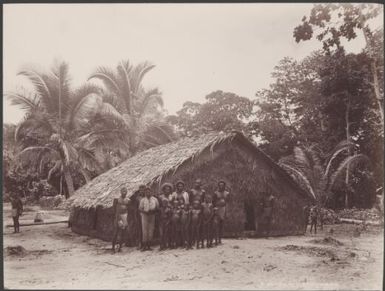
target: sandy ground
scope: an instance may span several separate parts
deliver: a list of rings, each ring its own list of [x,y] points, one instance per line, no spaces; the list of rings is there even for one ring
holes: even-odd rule
[[[223,245],[210,249],[176,250],[140,252],[133,248],[124,248],[122,253],[112,254],[110,244],[97,239],[93,239],[72,233],[65,223],[52,225],[21,227],[21,234],[12,234],[13,229],[4,227],[4,287],[12,289],[198,289],[276,289],[283,290],[306,289],[382,290],[383,258],[383,231],[379,228],[369,228],[357,237],[353,236],[355,226],[349,225],[326,226],[324,231],[316,235],[295,236],[263,239],[225,239]],[[62,220],[66,213],[59,211],[45,211],[45,221]],[[19,245],[25,249],[24,255],[7,255],[6,248]],[[33,221],[36,208],[26,211],[21,220],[25,223]],[[330,227],[334,230],[332,237],[343,244],[338,246],[334,241],[318,243],[313,240],[322,240],[330,235]],[[9,204],[4,206],[4,224],[11,223]]]

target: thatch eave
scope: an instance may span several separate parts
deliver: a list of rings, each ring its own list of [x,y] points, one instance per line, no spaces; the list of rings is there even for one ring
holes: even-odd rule
[[[303,190],[299,186],[288,174],[267,155],[259,149],[240,132],[233,132],[228,134],[212,132],[204,135],[190,138],[185,138],[171,143],[148,149],[123,162],[119,165],[100,175],[76,191],[73,197],[67,200],[66,204],[75,207],[90,208],[98,206],[104,208],[108,208],[112,207],[113,199],[119,196],[119,190],[122,186],[127,188],[129,195],[133,194],[140,184],[151,186],[156,183],[160,184],[164,179],[185,165],[190,162],[194,164],[204,152],[208,150],[213,153],[216,147],[226,142],[231,143],[237,141],[276,170],[279,175],[294,187],[301,196],[309,199],[309,195]]]

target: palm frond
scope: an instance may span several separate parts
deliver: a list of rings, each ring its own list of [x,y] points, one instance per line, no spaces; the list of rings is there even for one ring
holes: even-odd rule
[[[73,145],[69,142],[62,139],[60,139],[59,142],[59,147],[63,155],[64,159],[65,165],[69,165],[72,161],[76,161],[78,159],[78,155],[76,150]]]
[[[157,106],[163,107],[164,104],[163,101],[162,95],[158,88],[155,88],[148,91],[147,91],[140,95],[135,94],[136,100],[136,110],[140,116],[145,114],[145,112],[150,111],[157,108]],[[149,107],[152,106],[152,108]]]
[[[325,172],[325,177],[328,177],[330,172],[333,161],[337,158],[337,156],[345,151],[348,151],[350,146],[346,145],[342,147],[340,147],[334,151],[327,164],[327,166]]]
[[[36,144],[48,138],[53,130],[50,124],[46,119],[44,115],[37,112],[36,114],[32,114],[27,116],[23,121],[18,124],[15,131],[15,141],[23,147],[21,148],[27,147],[35,143]]]
[[[21,162],[22,163],[32,164],[35,168],[39,166],[42,158],[44,157],[44,155],[52,151],[54,152],[55,151],[51,148],[46,146],[31,146],[24,149],[19,153],[16,156],[17,161]]]
[[[100,171],[100,167],[95,155],[94,151],[88,149],[81,147],[83,148],[77,148],[78,158],[78,160],[81,166],[81,168],[85,169],[89,171]]]
[[[114,72],[108,68],[104,67],[99,67],[96,71],[96,72],[91,75],[88,79],[89,80],[95,78],[101,80],[107,88],[113,92],[118,95],[121,95],[121,89],[118,83],[117,82],[117,78]]]
[[[280,164],[280,166],[287,170],[291,176],[298,179],[298,177],[301,181],[306,187],[308,191],[314,199],[317,199],[317,197],[313,188],[310,182],[305,175],[293,167],[289,166],[285,164]]]
[[[6,93],[5,96],[11,101],[11,105],[15,105],[20,107],[23,110],[27,110],[25,111],[30,112],[37,111],[39,107],[39,99],[38,95],[34,94],[33,93],[33,97],[24,95],[19,93],[14,92],[12,93]]]
[[[47,180],[51,180],[51,179],[53,175],[54,174],[60,171],[61,173],[62,171],[62,164],[61,160],[57,160],[54,165],[49,171],[48,173]]]
[[[132,82],[131,84],[132,92],[137,93],[140,87],[142,81],[146,73],[147,73],[156,66],[146,62],[144,62],[139,64],[131,71],[130,78]]]
[[[337,169],[333,174],[330,179],[330,184],[329,182],[328,188],[331,189],[335,183],[341,176],[346,170],[348,168],[353,169],[362,163],[369,164],[370,162],[369,158],[366,155],[362,154],[355,154],[357,155],[350,156],[344,159],[341,163]]]
[[[294,155],[296,162],[302,165],[308,167],[306,168],[311,168],[311,166],[308,157],[303,149],[299,147],[294,147],[293,152],[294,150]]]
[[[118,66],[118,71],[121,76],[124,88],[123,89],[124,94],[121,97],[124,99],[127,109],[128,112],[132,112],[132,104],[133,104],[131,96],[131,88],[129,76],[129,71],[127,71],[126,66],[125,64],[121,62]]]
[[[53,97],[51,92],[48,86],[46,78],[35,70],[23,70],[18,73],[18,74],[26,77],[30,80],[39,96],[46,107],[49,111],[52,107]]]
[[[111,117],[117,121],[123,124],[127,124],[126,120],[123,115],[118,112],[111,104],[102,102],[99,102],[98,111],[99,114],[103,116]]]
[[[84,148],[90,149],[94,151],[97,151],[101,149],[107,149],[117,151],[128,151],[128,137],[126,131],[115,129],[104,130],[92,131],[78,138],[77,140],[80,146]]]
[[[154,122],[155,123],[151,123],[147,128],[147,131],[151,131],[151,129],[152,129],[159,132],[163,138],[162,139],[166,142],[161,142],[163,143],[167,142],[171,142],[175,140],[173,130],[168,124],[161,124],[163,123],[157,124]]]
[[[73,107],[70,113],[67,117],[67,123],[70,130],[74,128],[78,128],[88,122],[96,112],[98,109],[97,100],[97,96],[95,92],[86,91],[84,88],[80,90],[85,90],[80,93],[75,97],[72,105]],[[81,94],[87,94],[82,96]]]

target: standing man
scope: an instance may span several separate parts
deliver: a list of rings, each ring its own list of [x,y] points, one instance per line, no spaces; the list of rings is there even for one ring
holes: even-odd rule
[[[316,235],[317,233],[317,225],[318,211],[318,207],[315,205],[310,208],[309,218],[310,217],[310,232],[311,234],[314,226],[314,231]]]
[[[192,204],[195,200],[197,200],[201,203],[204,202],[205,191],[202,187],[202,183],[201,179],[197,179],[195,182],[194,187],[192,190],[191,188],[189,200],[190,200]]]
[[[171,201],[176,199],[176,200],[184,202],[182,203],[184,204],[189,204],[189,197],[188,193],[184,190],[185,186],[185,184],[183,181],[179,180],[176,184],[176,191],[171,194]]]
[[[271,193],[265,192],[266,197],[265,198],[263,216],[263,221],[264,225],[263,229],[264,229],[266,235],[269,235],[270,231],[271,223],[273,214],[273,210],[275,201],[275,198]]]
[[[127,215],[128,211],[129,199],[126,198],[127,193],[127,189],[123,186],[120,191],[121,195],[119,198],[115,199],[114,200],[115,219],[114,222],[114,234],[112,242],[112,248],[115,253],[115,245],[118,240],[119,246],[118,251],[120,251],[122,246],[124,235],[127,230],[128,223],[127,222]]]
[[[18,233],[20,232],[19,227],[19,218],[22,214],[23,210],[23,205],[21,199],[15,194],[10,197],[12,208],[12,214],[14,229],[14,233]]]
[[[142,232],[141,215],[139,209],[139,205],[142,198],[144,199],[146,186],[142,184],[138,187],[138,190],[134,192],[130,198],[132,204],[132,208],[134,212],[133,216],[135,217],[135,220],[132,226],[134,230],[132,235],[134,242],[138,247],[138,249],[142,249]]]
[[[225,181],[221,180],[218,183],[218,188],[214,193],[214,198],[213,203],[214,205],[217,209],[217,214],[219,218],[219,226],[218,224],[219,232],[219,244],[222,244],[221,240],[223,233],[223,227],[224,221],[226,217],[226,206],[229,199],[229,195],[230,195],[229,191],[226,190],[226,185]]]
[[[155,214],[159,207],[158,200],[154,197],[152,195],[150,188],[146,187],[145,192],[145,197],[140,200],[139,207],[139,211],[141,215],[142,231],[142,251],[151,250],[150,246],[153,237],[155,224]]]

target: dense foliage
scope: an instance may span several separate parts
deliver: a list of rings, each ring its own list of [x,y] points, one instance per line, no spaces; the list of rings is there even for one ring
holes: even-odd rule
[[[46,179],[58,192],[71,194],[73,190],[132,155],[148,148],[175,140],[179,137],[203,134],[212,131],[230,132],[234,130],[241,131],[291,174],[305,190],[322,204],[335,208],[348,207],[371,207],[374,202],[376,189],[383,187],[383,83],[384,74],[383,43],[383,30],[372,30],[368,23],[379,14],[379,6],[368,4],[317,4],[295,29],[293,36],[298,43],[315,37],[322,42],[323,48],[300,60],[284,57],[272,70],[272,83],[266,88],[257,90],[255,98],[251,99],[219,90],[209,93],[203,103],[187,101],[175,115],[166,116],[161,93],[158,88],[145,88],[142,83],[143,79],[155,66],[147,62],[133,65],[127,61],[122,61],[114,68],[98,67],[83,86],[74,89],[70,87],[68,64],[57,64],[48,72],[38,72],[32,69],[19,72],[30,80],[36,89],[31,93],[20,92],[8,94],[13,103],[26,110],[26,117],[18,126],[4,125],[3,175],[8,192],[27,192],[32,188],[31,181],[37,182]],[[343,40],[354,41],[358,33],[363,33],[367,45],[360,53],[349,53],[344,49]],[[23,162],[17,168],[14,162],[18,158]]]

